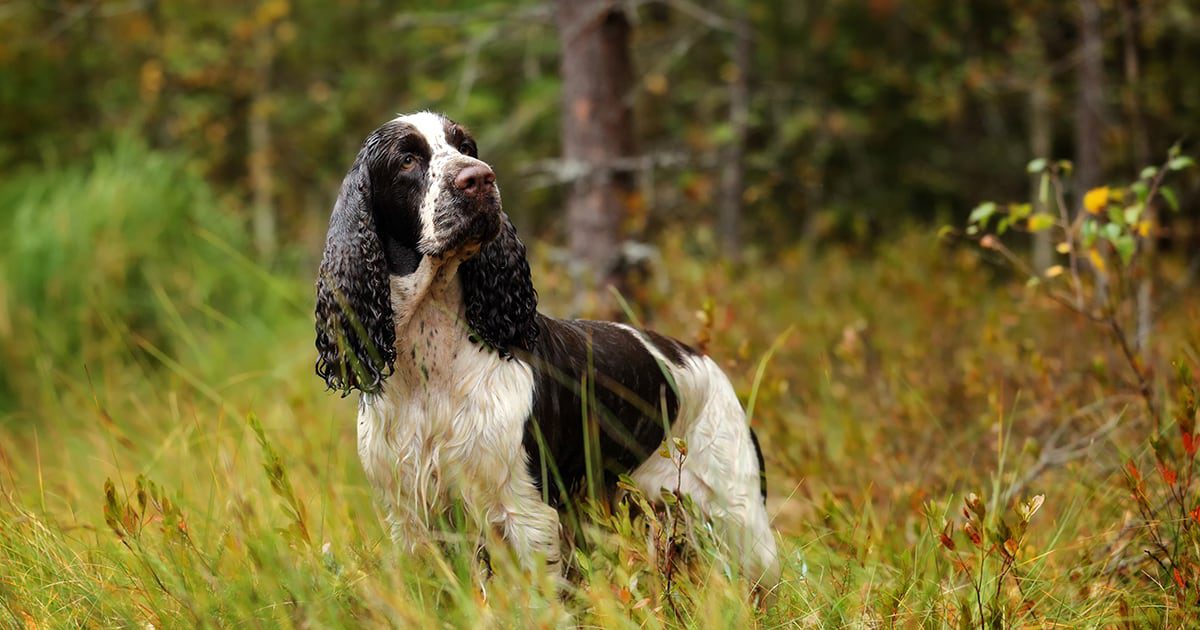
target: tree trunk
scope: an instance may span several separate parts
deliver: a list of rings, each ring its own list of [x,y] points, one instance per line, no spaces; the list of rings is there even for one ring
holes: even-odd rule
[[[721,245],[727,259],[738,260],[741,248],[741,218],[743,206],[745,163],[745,149],[747,140],[749,109],[749,75],[752,63],[752,35],[745,5],[736,2],[733,9],[736,13],[733,52],[731,60],[736,74],[729,84],[729,119],[732,135],[722,160],[722,193],[719,214],[719,233]]]
[[[1040,77],[1034,80],[1029,96],[1030,134],[1029,140],[1032,158],[1051,158],[1053,133],[1052,126],[1052,113],[1050,109],[1050,85],[1048,77]],[[1044,271],[1053,264],[1053,252],[1052,233],[1048,230],[1042,230],[1034,235],[1033,259],[1035,270],[1040,273]],[[1032,176],[1031,187],[1031,197],[1036,212],[1051,212],[1049,200],[1043,201],[1040,197],[1041,179],[1045,176],[1041,173],[1036,173]]]
[[[617,169],[619,159],[633,156],[632,71],[629,44],[631,28],[621,4],[613,0],[557,0],[556,20],[561,43],[562,105],[561,121],[564,159],[575,174],[568,197],[566,224],[571,258],[579,266],[573,273],[577,280],[577,298],[589,286],[613,284],[622,289],[616,269],[621,242],[621,229],[635,191],[632,173],[627,169]]]
[[[1080,61],[1077,74],[1078,86],[1075,121],[1076,159],[1075,163],[1077,195],[1081,201],[1083,193],[1101,184],[1102,177],[1100,160],[1102,148],[1101,144],[1104,120],[1103,95],[1103,52],[1100,9],[1097,0],[1079,0],[1080,14]]]
[[[1136,167],[1140,168],[1148,165],[1150,158],[1149,142],[1140,101],[1140,63],[1137,38],[1137,5],[1129,0],[1122,0],[1119,5],[1122,20],[1124,76],[1125,81],[1124,98],[1125,112],[1130,125],[1131,141]],[[1149,343],[1153,320],[1153,285],[1157,270],[1155,253],[1156,239],[1152,229],[1152,233],[1139,244],[1143,254],[1137,293],[1137,319],[1135,345],[1143,360],[1149,360]],[[1158,222],[1154,206],[1150,206],[1145,209],[1144,219],[1153,226]]]
[[[1080,54],[1077,76],[1077,96],[1075,116],[1075,190],[1077,202],[1077,212],[1083,212],[1082,199],[1087,191],[1102,184],[1101,158],[1104,121],[1103,92],[1104,77],[1101,14],[1098,0],[1079,0]],[[1094,271],[1097,284],[1097,298],[1100,304],[1107,303],[1107,282],[1105,276],[1098,269]]]
[[[269,89],[273,56],[273,44],[270,40],[270,32],[264,31],[258,35],[255,44],[255,90],[249,107],[248,134],[249,152],[247,158],[252,201],[252,232],[254,244],[260,260],[269,261],[277,250],[277,228],[273,199],[272,144],[269,117],[270,112]]]

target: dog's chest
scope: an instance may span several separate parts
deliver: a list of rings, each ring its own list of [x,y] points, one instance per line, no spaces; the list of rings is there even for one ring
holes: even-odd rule
[[[368,478],[379,493],[395,507],[412,507],[424,518],[445,507],[445,498],[465,498],[475,501],[500,494],[515,473],[524,468],[523,431],[532,406],[533,375],[528,364],[503,359],[470,342],[456,295],[435,294],[421,305],[398,336],[395,373],[386,380],[381,394],[362,398],[358,423],[359,454]]]

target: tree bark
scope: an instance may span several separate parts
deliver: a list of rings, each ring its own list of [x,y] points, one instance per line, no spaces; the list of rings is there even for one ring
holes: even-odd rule
[[[741,217],[743,209],[745,170],[745,150],[747,139],[750,101],[749,88],[749,78],[752,62],[752,34],[745,6],[740,3],[734,3],[735,19],[735,29],[731,60],[735,73],[729,85],[729,123],[732,135],[722,160],[722,195],[719,213],[719,236],[723,251],[727,259],[736,260],[740,257],[741,243]]]
[[[1104,121],[1103,86],[1104,81],[1103,50],[1100,7],[1097,0],[1079,0],[1080,18],[1080,61],[1077,74],[1078,84],[1075,123],[1076,158],[1075,163],[1076,191],[1081,211],[1083,194],[1102,183],[1101,158]]]
[[[633,156],[632,67],[629,46],[631,27],[621,5],[613,0],[557,0],[556,19],[561,45],[562,104],[561,125],[564,158],[575,176],[568,196],[566,225],[571,256],[579,268],[574,271],[578,296],[589,286],[612,284],[622,288],[616,269],[621,242],[621,229],[635,191],[632,172],[616,168],[617,160]]]
[[[1032,78],[1029,93],[1029,102],[1030,132],[1029,141],[1032,158],[1040,158],[1051,159],[1053,132],[1051,104],[1051,78],[1044,70],[1046,58],[1045,47],[1037,23],[1033,22],[1030,27],[1028,49],[1029,56],[1028,63],[1039,70],[1038,74]],[[1043,230],[1034,234],[1033,253],[1034,269],[1040,273],[1044,271],[1053,264],[1053,252],[1052,233],[1048,230]],[[1049,200],[1041,200],[1041,180],[1045,175],[1041,173],[1034,173],[1031,179],[1031,197],[1035,212],[1049,212]]]
[[[1050,92],[1049,81],[1045,79],[1036,79],[1029,95],[1030,119],[1030,147],[1034,158],[1051,158],[1052,144],[1052,123],[1050,107]],[[1043,230],[1034,234],[1034,245],[1033,258],[1035,268],[1040,274],[1053,264],[1053,245],[1050,230]],[[1041,173],[1036,173],[1032,176],[1031,189],[1031,197],[1036,212],[1049,212],[1049,203],[1040,198],[1041,179],[1045,176]]]
[[[273,257],[277,248],[277,226],[273,202],[272,141],[269,117],[271,105],[269,91],[273,58],[273,43],[269,32],[264,31],[258,34],[254,45],[256,85],[249,108],[248,133],[249,152],[247,158],[251,192],[252,216],[252,232],[255,248],[261,260],[268,261]]]
[[[1086,192],[1102,184],[1101,158],[1104,121],[1103,92],[1104,75],[1101,12],[1098,0],[1079,0],[1080,58],[1077,74],[1077,95],[1075,117],[1075,186],[1077,214],[1085,212],[1082,201]],[[1108,303],[1108,284],[1106,275],[1099,269],[1093,269],[1096,285],[1096,298],[1098,306]]]
[[[1124,97],[1125,112],[1130,125],[1131,142],[1136,167],[1141,168],[1149,164],[1150,156],[1149,142],[1140,100],[1140,63],[1137,38],[1137,5],[1129,0],[1121,0],[1120,5],[1123,38]],[[1153,232],[1139,244],[1143,252],[1141,274],[1137,290],[1137,318],[1135,346],[1144,361],[1149,360],[1149,343],[1153,322],[1153,303],[1154,281],[1157,272],[1156,249],[1156,239]],[[1144,220],[1155,226],[1158,219],[1153,205],[1145,209]]]

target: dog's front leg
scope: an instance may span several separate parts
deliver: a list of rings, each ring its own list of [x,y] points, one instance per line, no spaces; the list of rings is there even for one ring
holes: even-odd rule
[[[519,489],[499,511],[500,517],[498,524],[506,541],[516,554],[518,559],[527,570],[538,570],[539,559],[556,580],[562,576],[560,551],[561,537],[559,515],[557,510],[542,500],[535,486],[529,482]]]
[[[427,543],[432,542],[428,527],[412,508],[399,506],[396,501],[388,511],[387,518],[391,539],[396,546],[409,554],[414,554]]]

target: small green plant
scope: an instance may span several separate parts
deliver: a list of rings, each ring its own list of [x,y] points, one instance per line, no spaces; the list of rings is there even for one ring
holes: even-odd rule
[[[1168,174],[1194,167],[1194,160],[1175,146],[1170,149],[1167,159],[1159,166],[1147,166],[1128,186],[1101,186],[1088,191],[1080,199],[1081,210],[1072,214],[1065,197],[1063,178],[1071,174],[1072,164],[1068,161],[1053,162],[1040,158],[1029,163],[1027,170],[1041,178],[1035,207],[1034,203],[980,203],[969,215],[965,234],[985,249],[998,253],[1013,269],[1027,277],[1027,285],[1036,289],[1070,312],[1103,326],[1134,374],[1138,391],[1150,417],[1159,425],[1162,420],[1153,388],[1152,376],[1144,356],[1138,354],[1147,344],[1153,311],[1148,290],[1153,279],[1153,246],[1161,203],[1177,213],[1179,206],[1175,191],[1164,183]],[[1012,232],[1047,233],[1057,253],[1066,259],[1040,270],[1005,244],[1003,239]]]
[[[1200,416],[1196,382],[1185,363],[1178,366],[1178,387],[1173,414],[1176,431],[1168,430],[1156,433],[1150,440],[1157,475],[1144,476],[1133,458],[1127,461],[1124,474],[1138,517],[1137,537],[1132,552],[1119,557],[1113,565],[1113,573],[1122,573],[1152,561],[1151,570],[1141,569],[1141,573],[1162,584],[1178,608],[1194,619],[1200,612],[1200,483],[1196,478],[1196,455],[1200,445],[1200,436],[1195,429]]]
[[[1017,569],[1017,559],[1023,547],[1029,523],[1043,504],[1045,495],[1038,495],[1016,506],[1013,518],[1007,518],[996,510],[989,511],[981,497],[973,492],[965,497],[962,511],[963,521],[957,530],[959,540],[965,543],[961,549],[956,541],[954,522],[947,519],[938,536],[941,544],[951,559],[957,576],[969,584],[974,597],[961,600],[958,613],[959,627],[1011,627],[1035,614],[1033,601],[1025,596]],[[1004,589],[1007,581],[1018,596],[1014,599]]]
[[[1174,145],[1161,165],[1144,167],[1133,182],[1123,186],[1101,186],[1085,192],[1079,199],[1079,210],[1072,213],[1065,197],[1063,179],[1071,173],[1071,162],[1036,159],[1027,168],[1041,179],[1035,203],[982,203],[969,214],[965,235],[986,251],[995,252],[1012,269],[1026,277],[1026,285],[1062,307],[1061,312],[1097,324],[1130,373],[1144,414],[1133,414],[1135,431],[1150,448],[1161,483],[1151,486],[1133,457],[1126,461],[1124,474],[1137,516],[1127,523],[1111,546],[1104,573],[1105,578],[1144,577],[1169,592],[1176,608],[1193,617],[1200,612],[1200,493],[1195,486],[1193,470],[1200,439],[1195,430],[1197,415],[1195,386],[1190,371],[1181,360],[1178,371],[1179,394],[1170,406],[1164,404],[1149,344],[1156,307],[1152,300],[1155,275],[1154,244],[1159,234],[1160,210],[1179,211],[1177,195],[1165,182],[1170,175],[1194,167],[1194,160]],[[1040,269],[1004,241],[1019,232],[1048,237],[1060,259]],[[1089,445],[1111,429],[1123,415],[1122,411],[1096,433],[1075,443]],[[985,514],[969,498],[966,529]],[[1087,446],[1072,449],[1073,457],[1080,457],[1090,450]],[[953,551],[953,540],[943,531],[942,543]],[[988,608],[988,624],[1000,613]]]
[[[307,546],[312,543],[307,512],[303,501],[299,499],[289,478],[282,459],[266,436],[261,423],[255,415],[249,414],[247,422],[263,452],[263,470],[269,481],[273,492],[284,501],[291,523],[285,530],[290,538]]]

